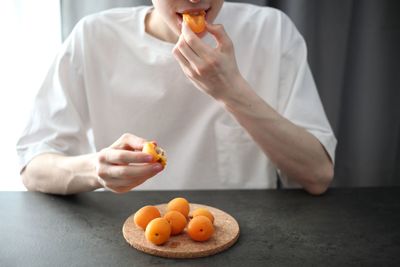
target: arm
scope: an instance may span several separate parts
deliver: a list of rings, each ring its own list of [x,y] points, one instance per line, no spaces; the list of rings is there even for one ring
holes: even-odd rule
[[[237,85],[238,86],[237,93],[230,96],[222,101],[226,108],[249,133],[254,140],[275,164],[279,169],[300,185],[311,194],[320,194],[325,192],[333,178],[333,164],[325,150],[317,138],[308,132],[303,128],[297,126],[282,116],[278,113],[258,96],[242,78],[238,78]]]
[[[57,154],[47,153],[39,155],[32,159],[21,174],[23,182],[27,189],[31,191],[38,191],[46,193],[60,194],[64,195],[90,191],[103,187],[117,193],[124,193],[139,185],[162,170],[162,165],[158,163],[153,163],[153,157],[145,153],[141,152],[144,140],[133,135],[129,134],[125,134],[113,144],[97,153],[71,157]]]
[[[81,156],[69,157],[57,154],[46,153],[37,156],[32,159],[21,174],[24,185],[30,191],[38,191],[46,193],[61,194],[70,194],[91,191],[102,187],[97,178],[95,162],[96,155],[94,154],[83,155]]]
[[[264,152],[275,164],[278,168],[296,182],[303,186],[305,190],[313,194],[321,194],[327,189],[333,177],[333,165],[323,147],[315,137],[302,128],[295,125],[280,115],[255,93],[239,72],[235,58],[233,45],[221,25],[207,25],[207,29],[216,39],[218,45],[215,49],[206,45],[183,24],[182,33],[173,51],[184,72],[197,88],[210,95],[223,104],[226,108],[247,131]]]

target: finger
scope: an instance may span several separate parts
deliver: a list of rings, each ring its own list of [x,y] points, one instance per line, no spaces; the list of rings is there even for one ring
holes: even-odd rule
[[[130,191],[134,188],[142,184],[150,178],[151,177],[146,177],[148,178],[142,178],[135,180],[135,183],[125,186],[113,186],[105,187],[109,190],[115,193],[120,194],[126,193]]]
[[[150,163],[154,160],[153,156],[146,153],[140,152],[136,152],[128,150],[116,149],[109,148],[101,151],[99,157],[99,161],[103,163],[112,164],[125,165],[133,163]]]
[[[155,175],[144,174],[146,175],[129,178],[120,178],[122,177],[112,178],[112,177],[101,179],[103,178],[98,177],[98,180],[101,185],[105,188],[116,193],[123,193],[129,191],[133,188],[138,186],[146,181],[150,178],[154,176]]]
[[[206,27],[207,31],[211,33],[214,37],[217,43],[217,47],[229,47],[232,45],[232,41],[231,40],[227,34],[222,24],[206,24]]]
[[[130,179],[123,179],[113,178],[103,179],[103,183],[106,188],[116,189],[117,188],[133,188],[141,184],[153,176],[144,176],[142,177],[137,177]]]
[[[147,176],[151,177],[155,175],[159,172],[163,170],[163,166],[157,162],[152,164],[147,164],[125,165],[121,166],[115,165],[111,165],[101,164],[98,168],[98,174],[103,180],[112,179],[116,182],[116,180],[121,179],[134,179],[137,177],[143,177]]]
[[[197,35],[193,32],[185,21],[183,21],[182,26],[182,35],[185,41],[188,45],[197,55],[201,57],[205,56],[210,53],[211,48],[203,42],[201,40]]]
[[[201,59],[192,49],[186,42],[182,34],[179,38],[177,43],[176,46],[181,53],[186,59],[188,62],[194,66],[201,64]]]
[[[125,133],[115,142],[110,146],[110,147],[118,149],[140,150],[142,150],[143,146],[143,143],[146,142],[146,139],[141,138],[134,135],[133,134]]]
[[[101,184],[103,184],[103,187],[113,192],[118,194],[122,194],[130,191],[134,188],[142,184],[147,181],[150,177],[146,177],[148,178],[144,178],[136,179],[134,183],[131,183],[127,185],[118,185],[118,186],[111,184],[105,185],[103,181]]]
[[[180,65],[184,73],[192,75],[193,72],[192,67],[189,61],[185,58],[177,47],[176,46],[173,50],[173,54]]]

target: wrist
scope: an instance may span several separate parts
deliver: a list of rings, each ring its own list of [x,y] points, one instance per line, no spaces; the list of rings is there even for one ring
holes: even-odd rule
[[[240,75],[238,75],[232,81],[229,89],[226,94],[223,95],[217,99],[219,101],[229,110],[231,111],[240,109],[244,107],[246,109],[251,106],[250,102],[253,98],[254,93],[247,81]]]
[[[70,177],[67,189],[67,192],[74,193],[89,191],[92,191],[103,187],[99,182],[96,168],[97,164],[97,154],[93,153],[74,157],[69,157],[65,163],[67,168],[71,171]]]
[[[86,155],[87,157],[87,167],[88,181],[89,185],[93,188],[91,189],[94,190],[101,188],[104,188],[104,186],[100,183],[98,174],[97,170],[98,160],[98,154],[97,152],[95,153]]]

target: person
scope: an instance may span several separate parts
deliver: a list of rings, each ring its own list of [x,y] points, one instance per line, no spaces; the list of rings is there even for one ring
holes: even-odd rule
[[[287,16],[276,9],[241,3],[226,3],[222,0],[152,0],[153,6],[112,9],[88,16],[79,22],[64,43],[35,99],[35,104],[28,123],[17,144],[22,179],[27,189],[56,194],[71,194],[103,188],[119,193],[135,190],[204,189],[252,189],[277,188],[279,181],[286,187],[301,187],[310,193],[318,195],[325,192],[333,178],[333,164],[336,140],[327,119],[308,65],[305,41]],[[141,151],[144,142],[153,140],[168,153],[168,162],[165,168]],[[182,19],[182,14],[206,11],[206,31],[196,35]]]

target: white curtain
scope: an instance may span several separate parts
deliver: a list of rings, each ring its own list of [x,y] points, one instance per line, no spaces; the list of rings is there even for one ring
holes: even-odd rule
[[[0,190],[25,190],[19,176],[15,146],[17,139],[22,131],[33,102],[33,97],[38,90],[57,51],[60,47],[61,43],[60,8],[59,1],[51,0],[1,0],[0,5],[0,74],[0,119],[1,124],[0,137],[0,159],[1,165]]]

